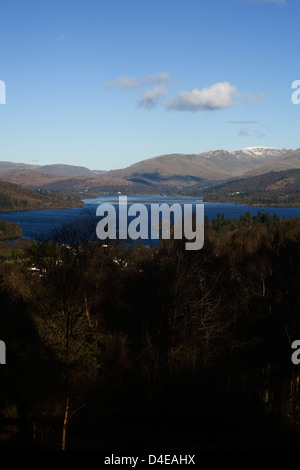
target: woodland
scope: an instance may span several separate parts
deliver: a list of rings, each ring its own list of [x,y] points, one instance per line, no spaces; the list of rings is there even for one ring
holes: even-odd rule
[[[293,365],[291,343],[300,338],[300,219],[283,219],[260,212],[255,218],[246,213],[238,220],[225,219],[221,214],[213,221],[205,220],[205,246],[199,251],[185,251],[184,240],[163,240],[154,247],[139,244],[129,247],[76,237],[71,240],[67,226],[51,238],[38,241],[20,240],[0,243],[0,332],[7,349],[7,363],[1,367],[0,422],[0,449],[59,450],[155,450],[200,451],[206,449],[297,449],[300,443],[300,366]]]

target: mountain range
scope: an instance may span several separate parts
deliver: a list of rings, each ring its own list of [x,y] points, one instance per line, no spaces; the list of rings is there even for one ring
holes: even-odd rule
[[[114,170],[106,173],[105,176],[118,177],[141,183],[158,183],[186,185],[190,185],[195,182],[211,183],[217,181],[223,181],[235,177],[241,176],[245,174],[251,175],[251,172],[263,166],[274,164],[286,158],[293,158],[294,149],[262,147],[253,147],[235,151],[218,150],[197,154],[173,154],[156,157],[141,161],[122,170]],[[299,161],[300,168],[300,159],[298,155]]]
[[[271,172],[274,176],[278,172],[296,169],[300,169],[300,149],[265,147],[249,147],[237,150],[214,150],[197,154],[170,154],[149,158],[133,164],[123,169],[107,171],[93,170],[81,166],[57,164],[49,165],[33,165],[4,161],[0,162],[0,181],[10,182],[27,188],[48,191],[66,191],[73,193],[86,194],[87,198],[100,194],[114,194],[118,193],[129,194],[187,194],[230,182],[234,185],[234,181],[259,177]]]

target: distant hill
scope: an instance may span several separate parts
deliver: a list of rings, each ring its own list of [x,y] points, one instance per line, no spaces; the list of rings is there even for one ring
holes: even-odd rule
[[[238,204],[264,205],[269,206],[283,206],[300,207],[300,169],[289,169],[291,170],[269,172],[265,174],[241,179],[237,179],[220,185],[203,190],[195,187],[191,190],[191,194],[201,194],[206,202],[234,202]]]
[[[131,195],[140,194],[187,194],[192,190],[200,190],[240,178],[248,178],[268,173],[272,171],[276,172],[300,167],[300,149],[265,147],[249,147],[238,150],[225,150],[221,149],[195,154],[171,154],[154,157],[138,162],[123,169],[107,171],[93,170],[80,166],[59,164],[39,166],[8,162],[0,162],[0,180],[17,184],[27,188],[43,190],[54,192],[67,191],[71,193],[85,194],[87,198],[103,194],[115,194],[119,193]]]
[[[60,176],[44,173],[40,171],[25,168],[23,169],[17,169],[16,168],[0,172],[0,181],[10,182],[11,183],[29,188],[37,189],[43,187],[48,184],[53,182],[65,180],[65,176]]]
[[[0,181],[3,181],[12,183],[33,189],[47,189],[46,186],[52,183],[72,178],[82,177],[87,178],[95,178],[100,176],[105,172],[90,170],[84,167],[72,165],[57,164],[40,166],[6,162],[0,162]]]
[[[44,193],[40,191],[36,191],[25,188],[19,187],[11,183],[4,182],[0,182],[0,212],[45,209],[64,208],[81,207],[83,204],[78,197],[62,195],[56,195]]]
[[[265,164],[270,163],[283,158],[293,151],[293,149],[282,149],[266,147],[253,147],[234,151],[218,150],[197,154],[173,154],[160,156],[144,160],[128,167],[122,170],[115,170],[107,172],[105,176],[124,178],[132,181],[145,182],[164,182],[165,184],[190,185],[196,182],[200,182],[207,183],[219,180],[223,181],[229,178],[240,176]]]
[[[30,174],[29,172],[36,172],[39,174],[43,174],[50,175],[67,178],[72,177],[81,176],[85,176],[94,177],[103,173],[100,171],[94,171],[82,166],[71,165],[63,164],[39,165],[33,165],[21,163],[17,163],[4,161],[0,161],[0,174],[3,180],[3,174],[9,175],[8,171],[12,172],[11,174],[15,175],[22,170],[26,170]]]
[[[277,160],[271,162],[247,173],[243,176],[252,176],[261,175],[268,172],[273,171],[281,171],[291,169],[300,169],[300,149],[290,152],[284,157]]]
[[[40,171],[49,175],[62,176],[67,177],[86,176],[93,177],[95,176],[95,172],[85,167],[72,165],[60,164],[54,164],[50,165],[45,165],[40,167]]]
[[[144,181],[140,183],[138,182],[116,177],[106,177],[104,176],[100,178],[91,178],[83,177],[71,178],[64,180],[49,183],[43,186],[43,189],[53,192],[58,191],[67,191],[69,192],[83,194],[87,197],[93,197],[99,195],[112,194],[116,194],[119,192],[123,194],[156,194],[159,192],[163,192],[165,188],[163,185],[156,184]]]
[[[21,163],[17,163],[5,161],[0,161],[0,174],[8,170],[17,169],[36,169],[37,167],[36,165],[32,165]]]

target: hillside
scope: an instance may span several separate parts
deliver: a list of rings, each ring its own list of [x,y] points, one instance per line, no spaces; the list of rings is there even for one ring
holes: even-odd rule
[[[178,192],[178,185],[172,184],[169,181],[168,185],[162,183],[158,183],[142,180],[141,182],[117,177],[103,177],[99,178],[91,178],[79,177],[53,182],[42,186],[43,190],[47,190],[53,192],[66,190],[73,193],[83,194],[88,197],[96,197],[99,195],[114,195],[120,192],[120,193],[129,195],[142,194],[155,194],[168,192],[169,194],[171,191]]]
[[[0,180],[20,185],[27,188],[50,192],[63,192],[67,191],[72,194],[85,195],[85,197],[93,197],[107,194],[111,195],[119,193],[130,195],[143,194],[156,194],[181,195],[188,194],[192,191],[200,191],[208,187],[213,187],[240,178],[249,178],[269,173],[292,169],[300,169],[300,149],[265,147],[250,147],[237,150],[216,150],[195,154],[169,154],[146,159],[122,169],[109,171],[93,170],[81,166],[58,164],[44,166],[20,164],[8,162],[0,162]],[[239,191],[234,188],[232,192]]]
[[[84,176],[94,177],[95,175],[94,171],[91,170],[85,167],[73,165],[59,164],[54,164],[50,165],[45,165],[41,167],[40,166],[40,171],[43,173],[50,175],[69,177]]]
[[[160,156],[144,160],[128,167],[122,170],[114,170],[107,173],[106,176],[125,178],[133,181],[172,184],[190,185],[196,182],[210,183],[218,180],[223,181],[227,179],[239,176],[262,166],[281,159],[293,152],[293,149],[285,149],[254,147],[234,151],[218,150],[197,154],[173,154]]]
[[[31,169],[33,170],[37,168],[37,166],[35,165],[26,164],[22,163],[17,163],[6,161],[0,161],[0,174],[4,172],[9,170],[20,169]]]
[[[275,161],[271,162],[256,169],[250,172],[248,172],[243,176],[252,176],[261,175],[268,172],[273,171],[280,171],[292,169],[300,169],[300,149],[298,149],[286,155],[286,156]]]
[[[284,171],[270,172],[265,174],[242,179],[238,179],[213,187],[204,190],[194,187],[190,194],[201,194],[206,202],[234,202],[240,204],[248,204],[255,205],[300,207],[300,169],[293,169]]]
[[[18,238],[22,237],[22,231],[21,227],[17,224],[13,223],[14,222],[2,221],[0,219],[0,240],[6,240]]]
[[[54,195],[19,187],[11,183],[4,182],[0,182],[0,212],[4,212],[28,210],[47,209],[51,209],[79,207],[83,206],[83,202],[78,199],[80,198],[73,196],[69,196],[65,194],[58,194]]]
[[[23,169],[17,169],[12,169],[0,172],[0,181],[10,182],[11,183],[29,188],[36,189],[43,187],[48,184],[59,181],[65,180],[65,176],[52,175],[35,170],[25,168]]]
[[[62,164],[40,165],[33,165],[21,163],[17,163],[5,161],[0,161],[0,174],[9,170],[17,170],[24,169],[44,173],[49,175],[53,175],[66,177],[83,176],[88,176],[92,177],[95,175],[94,171],[89,169],[85,167],[73,165]]]

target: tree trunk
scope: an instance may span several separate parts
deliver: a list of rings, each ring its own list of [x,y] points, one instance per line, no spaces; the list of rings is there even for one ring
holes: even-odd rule
[[[66,434],[68,421],[69,413],[69,396],[66,401],[66,405],[65,409],[63,426],[62,439],[62,450],[65,450],[66,448]]]

